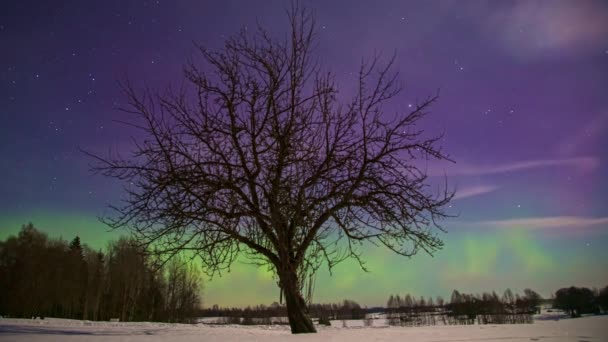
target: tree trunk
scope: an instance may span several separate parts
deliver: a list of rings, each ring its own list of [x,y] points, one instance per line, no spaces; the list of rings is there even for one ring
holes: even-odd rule
[[[127,290],[125,285],[125,289],[123,291],[123,295],[121,311],[120,316],[119,318],[121,322],[125,322],[127,317],[127,298],[128,300],[127,294]]]
[[[89,293],[87,290],[85,293],[85,297],[83,313],[82,319],[85,320],[89,319],[88,318],[89,304]]]
[[[99,316],[99,310],[101,294],[102,289],[101,286],[98,286],[95,294],[95,298],[93,316],[93,320],[96,321],[98,320]],[[99,283],[102,284],[102,282]]]
[[[287,309],[289,322],[292,334],[307,333],[316,333],[316,330],[308,314],[308,310],[304,299],[300,292],[298,285],[297,276],[296,272],[290,270],[283,272],[279,275],[282,289],[284,293]]]

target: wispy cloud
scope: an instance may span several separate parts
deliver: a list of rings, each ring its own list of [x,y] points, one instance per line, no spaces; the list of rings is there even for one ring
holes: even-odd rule
[[[580,1],[567,1],[563,2],[549,1],[520,1],[509,7],[502,6],[500,11],[495,10],[486,15],[483,30],[492,36],[493,40],[501,46],[505,52],[513,57],[524,60],[528,60],[537,58],[558,57],[565,55],[580,54],[605,47],[605,38],[608,33],[608,25],[604,24],[608,21],[608,8],[600,2]]]
[[[450,176],[476,176],[490,174],[497,174],[524,170],[544,167],[557,166],[565,166],[576,167],[585,170],[591,170],[596,168],[599,164],[599,159],[595,157],[586,156],[584,157],[567,158],[557,159],[547,159],[520,161],[495,165],[480,165],[461,163],[450,165],[443,170],[436,167],[431,168],[429,174],[435,176],[442,176],[446,174]]]
[[[599,217],[595,218],[575,216],[555,216],[551,217],[542,217],[522,218],[501,220],[485,221],[475,223],[476,226],[480,226],[500,228],[536,229],[567,228],[579,228],[607,224],[608,226],[608,217]]]
[[[491,185],[475,185],[477,186],[465,187],[461,189],[457,189],[454,198],[454,200],[467,198],[476,196],[496,191],[500,187]]]

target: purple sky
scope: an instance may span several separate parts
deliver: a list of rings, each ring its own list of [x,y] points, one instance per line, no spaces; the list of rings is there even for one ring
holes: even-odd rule
[[[370,277],[347,264],[333,279],[322,273],[320,277],[327,290],[317,290],[320,299],[348,296],[369,304],[383,304],[385,295],[367,294],[363,283],[372,278],[382,279],[380,290],[393,293],[408,291],[423,295],[447,295],[452,288],[461,287],[466,291],[532,287],[546,295],[563,285],[607,286],[608,282],[608,218],[608,134],[608,3],[604,1],[436,1],[302,1],[316,12],[319,36],[317,54],[325,67],[334,71],[345,94],[351,89],[360,61],[379,52],[388,59],[394,51],[404,90],[387,111],[396,112],[439,89],[442,95],[424,124],[429,133],[445,133],[444,148],[458,163],[429,166],[431,175],[446,175],[459,192],[451,208],[460,217],[445,222],[446,249],[433,259],[423,256],[409,261],[370,249],[369,262],[381,265]],[[84,241],[101,248],[110,236],[95,219],[120,198],[120,183],[89,173],[88,160],[78,148],[101,152],[111,147],[127,151],[132,130],[112,121],[126,115],[115,109],[125,102],[116,82],[128,76],[137,85],[159,89],[182,82],[181,67],[189,58],[198,61],[194,42],[213,48],[220,47],[225,38],[245,26],[254,27],[256,20],[280,38],[285,34],[287,1],[42,1],[4,0],[0,5],[0,162],[0,238],[16,232],[28,220],[53,236],[80,234]],[[227,297],[221,289],[256,272],[243,265],[229,276],[208,283],[207,300],[230,304],[268,303],[277,295],[276,286],[262,274],[254,280],[259,295],[249,289],[239,298]],[[435,272],[425,279],[424,270],[432,265]]]

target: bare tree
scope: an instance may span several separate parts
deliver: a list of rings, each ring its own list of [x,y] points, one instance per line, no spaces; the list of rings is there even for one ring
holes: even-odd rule
[[[445,189],[430,191],[426,174],[420,163],[430,158],[448,159],[436,145],[440,137],[426,138],[417,124],[437,97],[430,97],[419,103],[408,113],[384,114],[382,106],[400,91],[396,73],[391,72],[394,58],[381,68],[376,57],[360,66],[356,91],[350,100],[340,101],[333,75],[323,70],[312,55],[315,39],[315,21],[310,12],[295,5],[288,13],[289,33],[285,39],[275,39],[260,26],[252,33],[246,29],[226,41],[224,48],[216,52],[200,48],[204,65],[186,64],[185,85],[178,91],[171,90],[161,93],[136,91],[128,82],[124,88],[131,103],[126,110],[140,119],[128,122],[142,131],[145,139],[136,141],[134,156],[123,158],[116,154],[100,158],[95,170],[126,182],[126,199],[122,205],[113,207],[118,213],[106,221],[113,227],[129,227],[142,242],[167,258],[185,249],[199,255],[209,275],[228,268],[241,252],[253,262],[268,266],[277,276],[279,286],[285,297],[292,333],[315,332],[302,295],[303,281],[324,262],[329,268],[350,257],[356,259],[365,270],[360,248],[365,241],[390,249],[399,255],[411,256],[420,250],[432,253],[444,245],[435,233],[437,220],[446,216],[443,208],[453,196]]]

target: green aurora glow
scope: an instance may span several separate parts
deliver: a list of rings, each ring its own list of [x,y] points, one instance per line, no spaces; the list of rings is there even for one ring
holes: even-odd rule
[[[585,272],[585,269],[606,270],[608,265],[602,245],[596,245],[573,248],[571,238],[559,239],[550,244],[542,242],[536,233],[515,228],[483,233],[471,231],[454,231],[444,235],[447,246],[433,257],[423,254],[408,258],[397,256],[386,250],[370,246],[365,251],[366,267],[371,271],[366,273],[353,261],[349,260],[335,267],[331,276],[325,268],[320,271],[316,280],[315,301],[328,302],[351,298],[367,306],[383,305],[389,293],[397,293],[449,298],[452,289],[468,292],[495,290],[500,293],[508,287],[520,292],[525,287],[531,287],[547,297],[559,287],[571,285],[576,278],[576,285],[599,286],[607,281],[605,272]],[[268,270],[241,261],[233,265],[230,271],[210,279],[205,278],[204,291],[204,305],[239,306],[271,303],[278,300],[278,289],[272,275]],[[17,233],[22,224],[31,221],[38,228],[52,237],[68,240],[79,234],[82,241],[95,249],[103,249],[110,240],[118,238],[122,233],[110,230],[94,216],[68,215],[58,215],[39,213],[26,216],[7,216],[0,218],[0,240]]]

